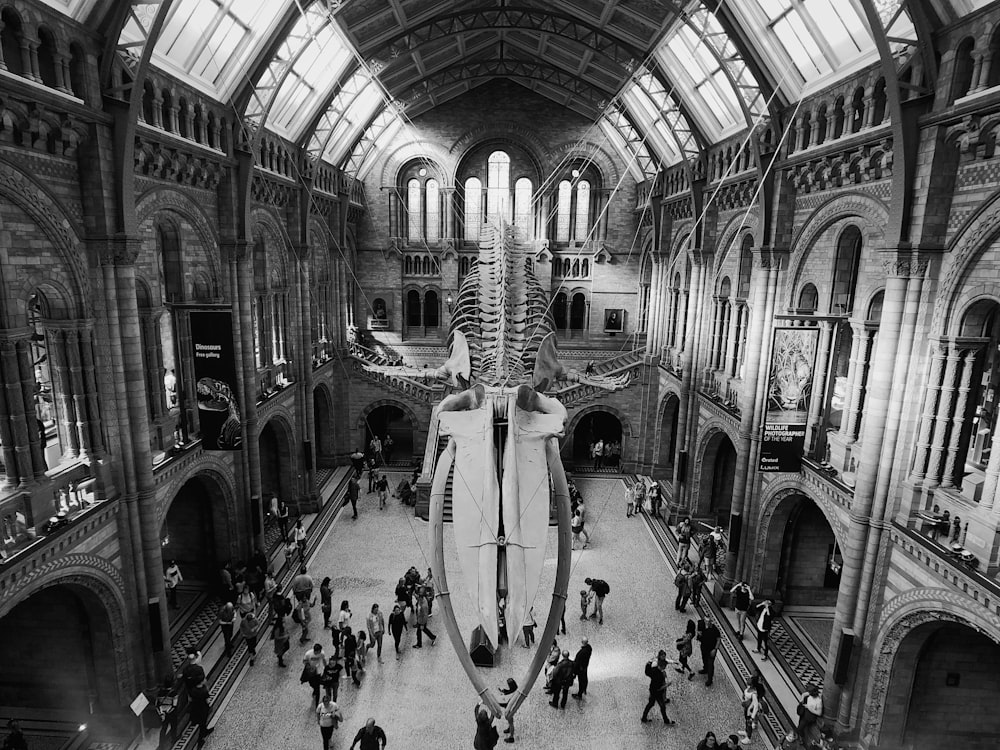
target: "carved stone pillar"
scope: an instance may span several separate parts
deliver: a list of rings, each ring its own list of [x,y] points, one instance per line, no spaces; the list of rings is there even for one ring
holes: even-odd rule
[[[153,121],[147,124],[163,129],[164,128],[163,117],[162,118],[163,101],[162,96],[158,90],[154,92],[152,100],[152,115]]]
[[[862,347],[864,329],[863,324],[851,323],[852,337],[852,344],[848,362],[848,372],[845,387],[845,398],[842,410],[841,421],[838,432],[841,436],[848,437],[849,433],[848,425],[854,385],[858,377],[860,357],[859,353]]]
[[[964,351],[961,366],[961,377],[958,388],[957,397],[953,414],[951,431],[945,461],[944,471],[942,479],[942,487],[949,488],[955,488],[955,469],[959,446],[965,420],[966,410],[976,358],[978,352],[975,348]]]
[[[693,311],[689,310],[689,303],[693,305],[693,299],[686,290],[679,292],[679,311],[677,324],[678,336],[679,341],[676,345],[682,352],[688,343],[687,320],[689,316]]]
[[[80,330],[80,343],[81,365],[85,389],[87,409],[87,417],[85,422],[87,429],[86,438],[82,440],[81,448],[96,459],[103,459],[105,452],[101,422],[98,388],[94,357],[92,325],[88,324]]]
[[[945,449],[945,440],[947,431],[950,425],[952,413],[952,406],[956,395],[958,368],[962,353],[952,344],[948,351],[945,370],[932,433],[931,445],[927,471],[927,482],[929,487],[935,487],[940,484],[942,475],[942,460]]]
[[[869,359],[871,354],[874,331],[861,324],[856,327],[852,325],[855,335],[860,337],[860,345],[858,349],[858,358],[855,364],[855,370],[849,394],[850,404],[846,421],[846,437],[852,441],[858,438],[861,417],[869,369]]]
[[[926,475],[932,428],[934,423],[934,416],[941,388],[941,379],[948,347],[937,342],[932,344],[930,368],[916,443],[916,449],[913,468],[913,477],[917,480],[922,480]]]
[[[968,93],[973,93],[981,90],[985,88],[985,80],[982,76],[984,64],[984,54],[974,51],[972,52],[973,62],[973,69]]]
[[[22,36],[21,43],[22,58],[24,65],[24,75],[31,80],[41,83],[41,79],[38,59],[38,50],[39,42]]]
[[[985,477],[982,490],[981,503],[983,508],[993,510],[994,517],[1000,516],[1000,503],[996,502],[1000,477],[1000,429],[996,429],[992,437],[990,456],[985,473]]]
[[[814,371],[815,375],[811,394],[807,429],[804,441],[806,451],[811,451],[819,424],[822,407],[826,400],[826,383],[827,367],[832,335],[832,327],[829,322],[824,320],[820,322],[820,331]]]
[[[727,377],[732,376],[734,370],[736,334],[739,318],[742,313],[742,306],[734,300],[729,300],[726,305],[725,340],[724,367],[725,373]]]
[[[863,99],[864,112],[862,128],[867,128],[872,127],[874,116],[874,87],[867,87],[865,90],[865,95]]]

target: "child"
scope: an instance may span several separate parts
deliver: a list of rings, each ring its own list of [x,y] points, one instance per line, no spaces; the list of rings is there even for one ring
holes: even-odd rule
[[[591,599],[590,591],[586,589],[580,591],[581,620],[587,620],[587,613]]]

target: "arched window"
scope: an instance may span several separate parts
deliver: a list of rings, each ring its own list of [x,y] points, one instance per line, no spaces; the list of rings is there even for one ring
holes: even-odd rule
[[[533,232],[532,205],[533,185],[529,178],[523,177],[516,180],[514,194],[514,205],[515,223],[525,240],[532,239]]]
[[[800,292],[798,301],[797,312],[803,314],[814,314],[818,308],[818,292],[816,286],[811,283],[807,283],[802,288]]]
[[[193,134],[189,131],[189,106],[186,99],[180,97],[178,107],[179,111],[178,116],[178,132],[181,137],[186,138],[193,138]]]
[[[161,118],[162,128],[167,131],[173,132],[172,101],[172,97],[169,90],[165,89],[162,92]]]
[[[581,243],[587,239],[589,229],[590,211],[590,183],[585,180],[581,180],[577,186],[576,194],[577,203],[576,207],[575,240]]]
[[[581,331],[586,328],[586,320],[587,314],[586,297],[581,291],[573,295],[570,310],[570,329]]]
[[[20,18],[10,9],[4,9],[0,15],[0,21],[3,25],[0,29],[0,45],[2,49],[4,62],[9,72],[18,75],[24,76],[23,60],[21,47],[22,29]]]
[[[86,93],[85,76],[86,57],[79,45],[72,43],[70,47],[71,60],[70,65],[70,84],[73,94],[80,99],[85,98]]]
[[[753,244],[753,237],[748,234],[744,236],[741,246],[737,294],[736,296],[741,299],[748,299],[750,292],[751,280],[752,276],[753,258],[752,250]]]
[[[838,241],[833,280],[831,303],[831,314],[849,314],[853,312],[854,297],[861,255],[862,237],[860,230],[855,225],[850,225],[843,230]]]
[[[556,330],[565,330],[567,327],[567,295],[560,291],[555,297],[553,305],[553,312]]]
[[[57,88],[59,78],[56,74],[56,47],[54,37],[48,29],[38,28],[39,44],[37,50],[39,73],[43,84],[52,88]]]
[[[961,42],[956,50],[954,62],[954,70],[952,92],[952,101],[966,96],[970,91],[974,69],[974,62],[972,54],[975,46],[975,40],[969,36]]]
[[[884,299],[884,290],[880,290],[872,297],[866,317],[866,321],[871,324],[879,324],[881,317]]]
[[[421,231],[421,194],[420,183],[416,178],[409,180],[407,187],[407,237],[412,243],[422,239]]]
[[[833,117],[834,119],[833,134],[834,139],[840,138],[844,134],[845,114],[844,109],[845,101],[843,96],[839,96],[835,99]]]
[[[418,290],[411,290],[407,292],[406,301],[406,323],[408,327],[419,327],[421,324],[421,298]]]
[[[827,113],[827,106],[824,104],[820,106],[817,112],[816,119],[816,137],[815,141],[816,145],[820,145],[825,142],[828,122]]]
[[[440,238],[440,205],[439,188],[437,180],[433,179],[429,179],[426,183],[425,188],[426,212],[426,240],[430,243],[436,243]]]
[[[864,99],[865,93],[863,87],[859,87],[854,90],[851,108],[851,133],[858,133],[864,124],[864,114],[865,108]]]
[[[984,470],[991,456],[992,438],[1000,421],[1000,400],[995,396],[1000,390],[1000,305],[991,300],[983,300],[972,305],[962,319],[961,336],[970,339],[980,339],[984,342],[978,349],[975,360],[983,375],[971,378],[972,391],[967,400],[967,413],[953,416],[965,419],[961,424],[963,431],[959,449],[967,451],[968,462]],[[964,461],[955,461],[957,467],[964,467]],[[958,483],[960,484],[962,471],[958,471]]]
[[[872,125],[877,126],[881,124],[885,116],[887,103],[886,90],[886,82],[884,78],[880,77],[876,82],[873,93],[872,102],[873,111],[872,116]]]
[[[482,181],[476,177],[471,177],[466,180],[464,193],[465,203],[465,214],[464,218],[465,228],[465,241],[478,242],[482,229]]]
[[[508,154],[502,151],[496,151],[489,155],[487,166],[487,218],[502,217],[509,220],[510,216],[510,158]]]
[[[1000,54],[1000,26],[994,32],[990,39],[988,56],[990,60],[990,67],[986,82],[986,87],[994,87],[1000,85]]]
[[[556,242],[568,243],[570,238],[570,215],[572,199],[572,188],[571,183],[567,180],[563,180],[558,184],[557,203],[556,230],[555,235]]]
[[[440,309],[438,294],[431,290],[426,292],[424,299],[424,324],[426,328],[435,328],[439,326],[439,307]]]
[[[144,121],[149,125],[155,125],[155,92],[152,83],[147,80],[144,84],[142,103],[142,116]]]

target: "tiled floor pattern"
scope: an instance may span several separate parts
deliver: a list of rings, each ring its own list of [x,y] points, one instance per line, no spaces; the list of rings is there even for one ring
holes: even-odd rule
[[[823,681],[823,675],[818,671],[814,662],[805,651],[784,623],[782,618],[776,618],[773,623],[770,638],[770,649],[772,653],[777,652],[777,656],[786,664],[788,668],[803,687],[813,684],[821,685]]]
[[[624,517],[623,485],[619,479],[579,479],[577,483],[588,502],[591,542],[586,550],[574,552],[567,620],[569,635],[560,638],[560,644],[575,653],[582,635],[589,637],[594,648],[588,697],[579,702],[571,698],[564,712],[549,707],[538,683],[518,715],[518,745],[531,748],[693,748],[709,729],[724,736],[743,725],[739,699],[727,675],[717,674],[715,686],[706,689],[703,678],[674,683],[669,713],[679,724],[671,728],[638,722],[648,691],[643,665],[661,647],[674,655],[674,639],[683,629],[686,617],[672,610],[672,585],[661,555],[642,519]],[[381,665],[372,652],[362,686],[356,689],[346,680],[341,683],[340,702],[346,720],[334,739],[334,747],[344,748],[369,715],[386,730],[390,744],[426,748],[466,748],[472,745],[472,708],[477,701],[452,649],[438,615],[429,624],[440,640],[435,647],[415,650],[412,630],[405,635],[401,659],[394,658],[391,637],[387,636]],[[334,581],[334,605],[345,599],[351,602],[355,625],[361,625],[374,600],[386,611],[392,600],[396,580],[413,564],[423,571],[430,565],[428,524],[414,518],[411,509],[392,499],[385,511],[378,510],[374,494],[362,496],[357,522],[342,513],[309,567],[318,581],[328,574]],[[248,669],[216,718],[216,731],[206,747],[210,750],[262,747],[306,748],[320,744],[308,687],[298,684],[302,648],[296,645],[289,668],[278,668],[267,640],[263,640],[258,665]],[[474,624],[473,605],[458,567],[452,527],[445,526],[445,551],[453,602],[462,631],[469,634]],[[611,587],[603,626],[578,619],[578,595],[585,576],[605,577]],[[510,674],[519,680],[531,653],[519,647],[501,652],[499,667],[484,670],[490,684],[500,686]],[[551,529],[535,612],[540,624],[546,615],[555,573],[555,531]],[[329,634],[320,630],[319,640],[329,648]],[[756,738],[753,747],[765,747]]]
[[[785,619],[790,620],[790,625],[798,629],[799,634],[808,641],[808,645],[813,649],[815,655],[820,655],[824,660],[829,649],[833,625],[833,612],[827,617],[814,617],[790,614],[786,609]]]

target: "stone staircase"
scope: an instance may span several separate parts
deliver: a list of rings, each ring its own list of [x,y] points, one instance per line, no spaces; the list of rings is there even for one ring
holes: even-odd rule
[[[444,394],[444,386],[437,384],[430,384],[402,376],[370,371],[364,365],[389,365],[390,361],[373,350],[353,342],[349,347],[348,357],[352,370],[364,379],[395,393],[403,395],[410,399],[427,403],[436,403]]]
[[[631,380],[630,385],[638,380],[637,372],[642,365],[645,357],[645,347],[636,350],[624,352],[599,362],[595,361],[594,373],[598,375],[615,376],[629,374]],[[574,383],[552,393],[567,408],[578,406],[605,395],[609,392],[597,386],[581,383]]]

